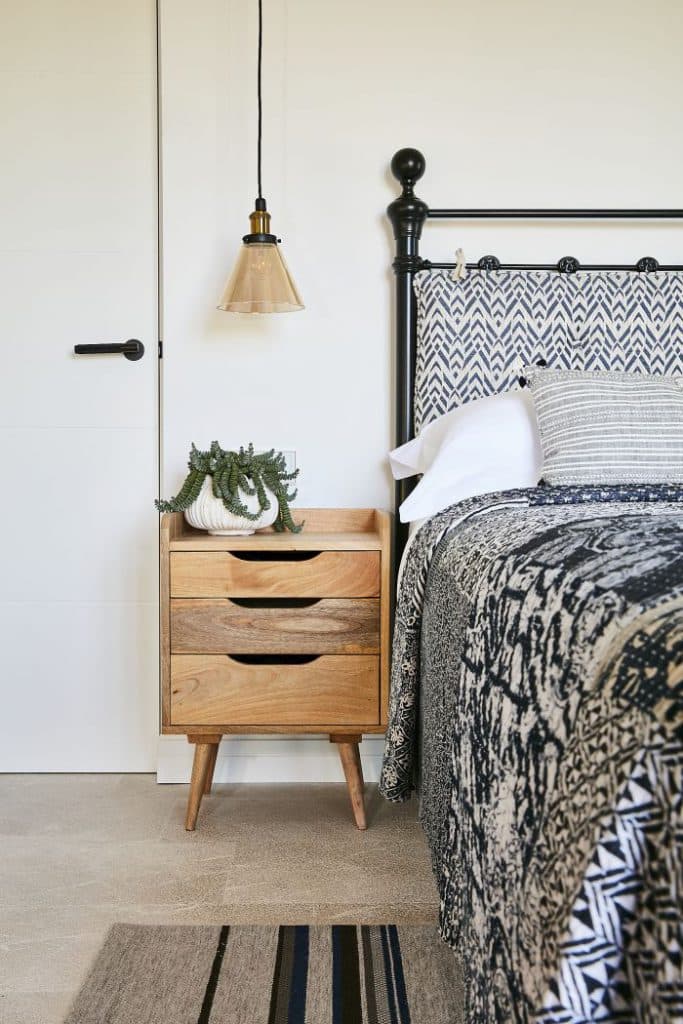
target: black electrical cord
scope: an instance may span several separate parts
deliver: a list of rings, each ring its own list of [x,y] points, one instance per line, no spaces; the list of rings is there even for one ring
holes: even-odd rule
[[[262,145],[262,61],[263,27],[262,0],[258,0],[258,69],[257,73],[258,81],[257,87],[258,109],[257,164],[258,192],[258,198],[262,200],[262,180],[261,167],[262,159],[261,155]]]

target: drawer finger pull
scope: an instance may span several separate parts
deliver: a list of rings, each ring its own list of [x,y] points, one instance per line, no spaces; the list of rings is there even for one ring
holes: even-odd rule
[[[320,552],[312,551],[232,551],[230,553],[231,557],[242,561],[253,562],[300,562],[309,561],[319,557]]]
[[[317,598],[228,598],[227,600],[234,605],[245,608],[283,608],[302,609],[311,607],[319,603],[321,599]]]
[[[276,655],[256,654],[236,655],[226,655],[227,659],[237,663],[247,665],[302,665],[314,662],[319,659],[320,655]]]

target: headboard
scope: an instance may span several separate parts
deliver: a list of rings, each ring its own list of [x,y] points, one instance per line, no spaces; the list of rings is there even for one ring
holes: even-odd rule
[[[414,194],[414,187],[425,171],[425,158],[414,148],[397,151],[390,165],[403,190],[387,209],[395,237],[396,409],[395,445],[408,441],[428,420],[468,400],[511,387],[522,363],[543,358],[553,365],[638,369],[649,372],[683,373],[683,265],[660,265],[654,257],[643,257],[634,265],[581,265],[575,257],[564,257],[555,264],[502,264],[494,255],[467,265],[466,277],[453,281],[454,263],[435,263],[421,257],[419,249],[423,226],[428,219],[475,220],[683,220],[683,209],[473,209],[431,208]],[[414,483],[409,479],[396,482],[396,508],[404,500]],[[397,524],[397,548],[401,551],[408,533],[404,524]]]
[[[432,419],[471,400],[513,388],[522,366],[543,359],[551,366],[579,369],[612,369],[683,375],[683,274],[672,272],[604,271],[565,273],[543,270],[472,270],[456,281],[447,270],[419,271],[413,280],[417,304],[417,331],[413,402],[416,433]]]

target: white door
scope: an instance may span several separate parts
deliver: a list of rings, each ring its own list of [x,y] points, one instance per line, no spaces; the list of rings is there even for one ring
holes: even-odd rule
[[[155,767],[157,725],[157,518],[153,505],[157,485],[156,158],[156,29],[154,0],[3,0],[0,36],[0,322],[0,690],[0,771],[149,771]],[[75,344],[118,342],[137,338],[146,346],[143,359],[133,362],[120,355],[75,356]]]

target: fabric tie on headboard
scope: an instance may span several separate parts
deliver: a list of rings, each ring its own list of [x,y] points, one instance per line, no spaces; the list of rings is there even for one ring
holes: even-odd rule
[[[555,271],[470,270],[466,277],[454,281],[448,270],[419,271],[414,280],[418,318],[414,405],[416,432],[429,421],[471,400],[513,388],[522,365],[544,359],[550,367],[585,369],[612,369],[683,376],[683,276],[680,272],[590,271],[562,274]]]

